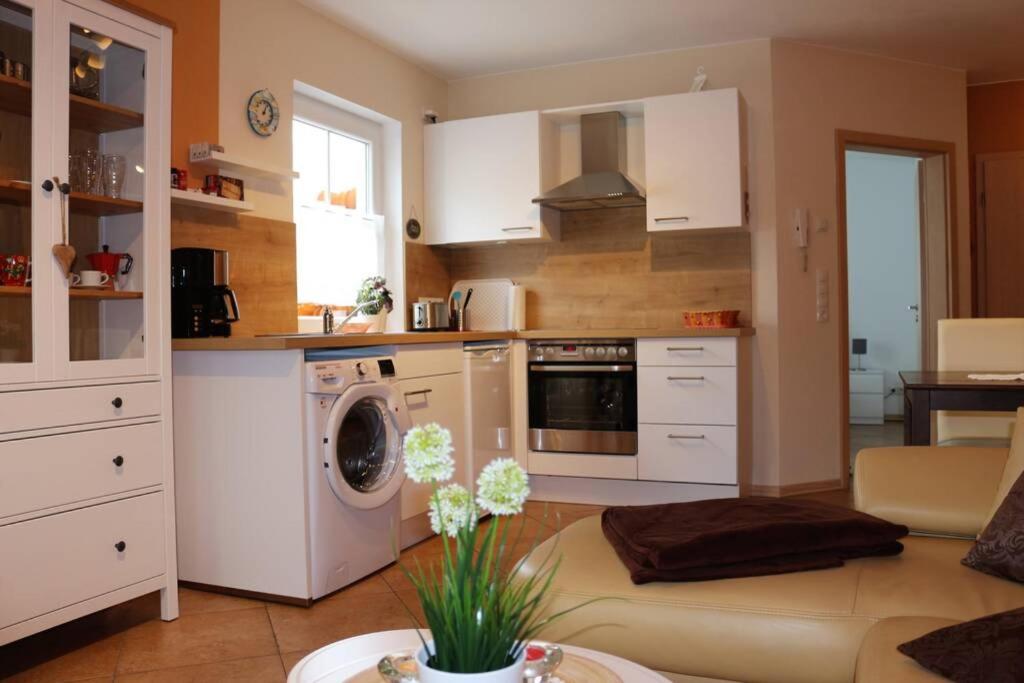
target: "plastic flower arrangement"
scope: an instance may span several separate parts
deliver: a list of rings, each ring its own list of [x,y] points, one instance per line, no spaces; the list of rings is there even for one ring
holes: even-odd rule
[[[381,276],[374,276],[365,279],[359,289],[356,300],[357,305],[367,304],[362,312],[367,315],[375,315],[384,310],[390,313],[393,309],[393,301],[391,292],[386,286],[386,279]]]
[[[545,625],[566,612],[543,617],[541,608],[559,563],[546,556],[538,571],[527,577],[514,576],[538,543],[535,537],[526,556],[513,564],[507,554],[522,538],[524,524],[519,524],[519,531],[510,539],[511,516],[521,513],[530,491],[527,474],[513,459],[495,459],[479,474],[475,494],[458,483],[447,483],[455,471],[450,432],[434,423],[410,429],[404,440],[405,473],[411,480],[433,486],[429,515],[433,531],[447,539],[440,567],[423,568],[417,561],[412,569],[402,565],[402,570],[415,587],[433,638],[432,648],[424,641],[430,668],[445,672],[474,674],[500,670],[517,661],[528,643]],[[485,527],[477,524],[480,510],[495,516]]]

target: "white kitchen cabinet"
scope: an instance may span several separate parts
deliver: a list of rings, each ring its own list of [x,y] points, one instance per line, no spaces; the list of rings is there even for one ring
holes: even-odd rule
[[[638,439],[637,478],[644,481],[680,482],[725,485],[740,485],[749,459],[749,393],[745,386],[748,348],[743,339],[730,337],[710,338],[641,338],[637,343],[638,373]]]
[[[465,390],[462,369],[462,344],[419,344],[398,347],[395,356],[400,381],[398,386],[413,425],[419,426],[434,422],[451,431],[455,472],[452,481],[466,486],[470,484],[471,466],[466,445],[465,408]],[[426,518],[432,489],[430,485],[418,483],[406,479],[401,492],[402,524],[401,545],[406,548],[431,534]]]
[[[450,121],[429,125],[425,129],[424,172],[426,215],[425,236],[427,244],[440,245],[550,239],[558,239],[557,215],[542,209],[531,200],[556,184],[554,160],[542,155],[541,150],[551,148],[556,134],[553,123],[542,118],[539,111],[523,112]]]
[[[653,97],[644,100],[645,150],[647,206],[647,231],[652,232],[742,228],[745,224],[746,210],[742,123],[742,101],[737,89],[722,89],[701,92]]]
[[[170,165],[171,29],[99,0],[10,0],[0,10],[0,42],[8,58],[26,64],[29,81],[0,75],[0,130],[11,142],[0,147],[0,252],[31,261],[31,281],[0,285],[0,499],[0,557],[13,559],[11,567],[0,566],[0,645],[155,590],[162,590],[162,617],[177,618],[170,380],[169,300],[170,204],[165,172]],[[73,272],[92,269],[87,255],[103,250],[133,255],[134,268],[119,267],[113,287],[86,289],[73,286],[50,251],[65,240],[77,251]],[[123,182],[119,194],[110,183],[86,186],[68,158],[88,151],[121,157]],[[94,84],[72,81],[71,63],[95,78]],[[128,534],[127,552],[114,548]],[[74,579],[69,579],[68,558],[72,558]]]

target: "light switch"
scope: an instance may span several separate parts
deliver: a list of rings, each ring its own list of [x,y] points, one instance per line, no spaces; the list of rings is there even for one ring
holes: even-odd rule
[[[828,271],[824,269],[816,269],[816,318],[817,322],[827,322],[829,317],[829,280]]]

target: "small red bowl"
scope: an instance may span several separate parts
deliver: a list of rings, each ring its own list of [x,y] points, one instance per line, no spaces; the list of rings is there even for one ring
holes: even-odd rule
[[[715,311],[683,311],[683,325],[688,328],[733,328],[738,327],[739,310],[719,310]]]

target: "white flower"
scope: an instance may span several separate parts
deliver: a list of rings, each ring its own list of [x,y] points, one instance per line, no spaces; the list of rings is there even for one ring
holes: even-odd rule
[[[471,494],[466,488],[458,484],[450,484],[437,490],[436,496],[432,497],[430,503],[429,514],[432,530],[438,534],[445,534],[454,538],[463,527],[475,525],[476,521],[476,516]]]
[[[406,475],[416,483],[431,483],[445,481],[452,477],[455,464],[452,455],[451,433],[434,422],[426,425],[412,428],[405,436],[403,444]]]
[[[530,493],[527,474],[523,468],[513,459],[501,458],[492,461],[483,469],[477,483],[477,502],[480,507],[495,515],[512,515],[520,513],[526,500]]]

